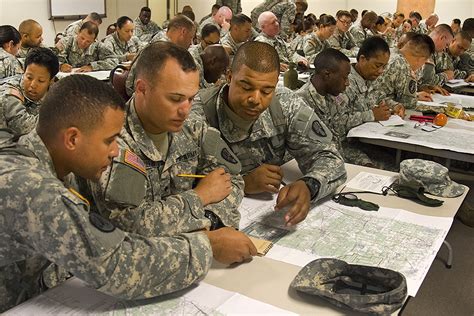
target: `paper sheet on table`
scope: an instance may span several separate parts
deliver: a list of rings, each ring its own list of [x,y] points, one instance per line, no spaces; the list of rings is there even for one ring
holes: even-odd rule
[[[86,75],[90,76],[102,81],[105,81],[109,79],[110,71],[106,70],[102,71],[98,71],[86,72],[81,73],[79,72],[70,72],[68,73],[64,72],[60,72],[55,76],[59,79],[61,79],[68,76],[73,75],[79,74]]]
[[[389,186],[396,180],[397,176],[389,176],[377,174],[366,172],[360,172],[352,179],[347,183],[346,182],[346,187],[357,190],[374,192],[377,193],[381,193],[384,186]]]
[[[255,314],[282,315],[297,315],[293,313],[230,291],[225,290],[203,282],[196,287],[156,298],[136,301],[125,301],[117,299],[87,287],[81,280],[74,278],[8,311],[3,315],[56,315],[77,314],[114,315],[118,313],[127,315],[226,315],[240,313],[244,311],[250,311]]]
[[[400,116],[396,115],[391,115],[389,119],[385,121],[379,121],[379,123],[383,126],[395,126],[404,125],[406,122]]]

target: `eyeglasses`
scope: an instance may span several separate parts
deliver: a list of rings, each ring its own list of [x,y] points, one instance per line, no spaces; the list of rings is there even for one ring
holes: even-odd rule
[[[352,21],[347,21],[346,19],[346,21],[339,19],[338,20],[338,21],[345,25],[349,25],[348,26],[352,25]]]

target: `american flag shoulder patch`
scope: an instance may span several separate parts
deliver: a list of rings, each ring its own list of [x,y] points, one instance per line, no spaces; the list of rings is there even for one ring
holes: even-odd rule
[[[139,171],[145,175],[146,175],[146,168],[144,163],[139,156],[134,153],[128,149],[125,150],[124,158],[124,162],[128,165]]]

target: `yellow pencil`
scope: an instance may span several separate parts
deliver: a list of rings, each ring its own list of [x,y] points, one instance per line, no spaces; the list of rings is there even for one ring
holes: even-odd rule
[[[206,175],[202,175],[188,174],[179,174],[176,176],[183,177],[198,178],[204,178],[205,176]]]

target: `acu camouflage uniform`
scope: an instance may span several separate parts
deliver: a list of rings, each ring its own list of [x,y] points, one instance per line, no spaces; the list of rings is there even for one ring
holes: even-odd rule
[[[313,64],[316,57],[321,51],[329,47],[329,43],[325,40],[321,41],[315,32],[312,32],[306,39],[303,48],[304,55],[307,59],[310,64]]]
[[[211,132],[204,121],[187,120],[181,131],[176,133],[168,133],[169,146],[168,155],[164,157],[144,130],[136,112],[133,97],[129,102],[129,111],[125,125],[120,136],[120,145],[122,154],[102,177],[99,184],[90,183],[98,211],[123,230],[146,236],[174,235],[179,233],[199,230],[210,226],[210,222],[204,215],[206,210],[211,211],[220,218],[224,225],[238,227],[240,214],[237,208],[242,200],[244,183],[240,174],[240,165],[220,137],[216,139],[213,144],[206,143],[206,137],[212,133],[218,133],[215,129]],[[232,193],[220,202],[203,207],[199,197],[193,189],[196,183],[194,178],[177,176],[180,174],[206,174],[219,167],[223,167],[226,171],[231,173]],[[222,158],[220,150],[218,155],[209,148],[218,148],[227,153],[229,161]],[[120,169],[120,163],[129,167]]]
[[[393,57],[389,62],[383,74],[374,81],[374,89],[376,96],[377,104],[383,100],[387,101],[387,105],[394,106],[399,103],[403,104],[405,108],[412,109],[416,107],[417,101],[417,84],[416,75],[403,55],[400,54]]]
[[[275,14],[279,22],[281,31],[280,36],[285,39],[289,38],[292,32],[292,24],[294,21],[296,14],[296,5],[293,0],[266,0],[254,8],[251,12],[251,16],[253,27],[258,30],[260,30],[258,23],[258,18],[260,14],[266,11],[270,11]]]
[[[97,41],[93,42],[89,47],[83,50],[78,47],[76,37],[70,37],[66,40],[64,50],[57,56],[61,65],[66,63],[70,65],[74,68],[89,65],[91,66],[93,71],[104,70],[112,70],[118,63],[117,56],[108,48],[102,43]]]
[[[366,30],[361,24],[362,23],[358,23],[358,24],[351,27],[349,31],[349,32],[352,36],[355,46],[360,47],[363,41],[368,38],[372,36],[373,36],[373,34],[370,30]]]
[[[327,41],[330,47],[331,47],[340,51],[349,57],[356,57],[357,55],[358,49],[352,36],[350,32],[342,33],[337,27],[334,33]]]
[[[126,53],[133,53],[135,54],[138,53],[140,49],[142,49],[144,45],[136,36],[132,36],[132,38],[127,42],[122,42],[119,38],[117,32],[108,35],[103,41],[104,46],[107,48],[118,58],[119,62],[123,62],[127,61]]]
[[[1,47],[0,48],[0,80],[9,77],[13,76],[17,74],[23,74],[23,67],[19,60],[14,56],[11,54],[7,52]]]
[[[32,49],[37,48],[37,47],[27,47],[20,46],[20,48],[17,54],[17,57],[20,58],[24,59]],[[46,48],[49,48],[41,44],[38,47]]]
[[[285,157],[287,152],[295,158],[301,170],[305,176],[315,179],[320,183],[320,189],[314,201],[318,200],[332,193],[340,184],[344,183],[346,176],[343,160],[331,142],[332,134],[313,111],[303,101],[287,88],[277,88],[272,99],[272,105],[254,122],[249,131],[239,128],[232,120],[227,113],[227,109],[231,111],[225,101],[228,90],[228,85],[205,90],[201,90],[195,98],[192,111],[194,115],[204,117],[208,120],[209,124],[219,129],[223,138],[242,163],[242,174],[247,174],[263,164],[281,165],[286,162]]]
[[[23,77],[19,74],[8,79],[0,85],[0,128],[10,128],[14,134],[24,134],[28,133],[35,128],[37,121],[41,101],[33,101],[26,96],[23,86]]]
[[[237,51],[244,42],[240,43],[236,43],[231,34],[231,32],[229,32],[222,38],[221,43],[222,45],[229,48],[231,50],[229,54],[230,62],[230,66],[232,63],[233,57],[234,57]]]
[[[217,4],[221,6],[225,6],[229,7],[232,11],[234,15],[238,14],[242,12],[241,4],[241,0],[217,0],[216,3]]]
[[[146,43],[150,42],[150,41],[154,34],[155,34],[161,31],[163,29],[154,22],[150,20],[148,24],[144,25],[141,21],[139,17],[137,17],[134,22],[135,26],[135,36],[137,36],[142,42]]]
[[[52,262],[70,272],[97,290],[122,299],[143,299],[165,294],[185,288],[203,278],[212,263],[212,251],[207,237],[202,233],[185,233],[171,237],[150,238],[146,239],[138,235],[124,233],[96,213],[89,212],[89,202],[66,188],[67,183],[58,179],[52,159],[45,145],[35,131],[20,138],[19,142],[22,148],[17,148],[6,138],[1,138],[1,149],[2,163],[0,167],[0,203],[2,211],[0,215],[0,313],[38,294],[46,288],[41,276],[42,270]]]
[[[297,63],[303,59],[303,57],[294,52],[292,52],[287,43],[278,35],[272,38],[268,36],[262,32],[255,40],[266,43],[274,47],[279,55],[280,63],[288,64],[291,62]]]
[[[450,55],[449,49],[442,52],[436,53],[432,56],[432,60],[424,65],[422,71],[422,76],[419,82],[419,84],[421,80],[421,84],[436,85],[443,86],[447,81],[447,77],[444,71],[449,70],[455,71],[454,72],[455,79],[464,79],[468,77],[471,73],[474,73],[474,66],[470,67],[462,63],[460,57],[455,57]]]
[[[198,44],[194,46],[198,46],[196,48],[192,47],[189,50],[196,64],[197,68],[199,72],[200,79],[199,80],[199,89],[208,88],[214,85],[211,83],[207,82],[204,76],[204,66],[203,61],[199,52],[199,51],[203,52],[203,50],[200,44]]]
[[[77,35],[79,33],[80,29],[84,23],[83,19],[76,21],[68,25],[63,32],[63,38],[69,37],[73,37]]]

